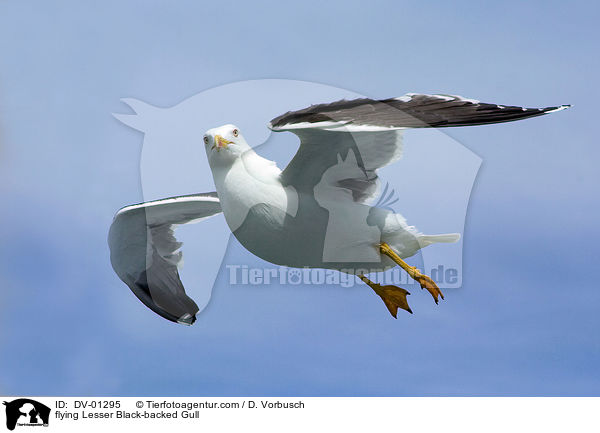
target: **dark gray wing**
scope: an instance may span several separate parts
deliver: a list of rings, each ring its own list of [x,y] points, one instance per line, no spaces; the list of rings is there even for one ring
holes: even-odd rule
[[[307,108],[286,113],[271,120],[268,127],[274,131],[290,131],[299,136],[301,143],[299,150],[281,175],[282,182],[308,194],[321,180],[325,172],[336,165],[341,167],[337,176],[326,176],[335,186],[351,191],[355,201],[361,201],[372,196],[376,189],[377,175],[376,170],[395,161],[400,158],[402,149],[401,130],[408,128],[471,126],[511,121],[538,116],[570,107],[565,105],[542,108],[526,108],[485,103],[452,95],[430,95],[410,93],[400,97],[380,100],[364,98],[352,100],[343,100],[327,104],[313,105]],[[351,150],[361,171],[348,175],[348,164],[344,167],[339,163],[338,156],[347,159]]]
[[[538,116],[570,107],[565,105],[542,108],[526,108],[486,103],[453,95],[431,95],[410,93],[400,97],[380,100],[364,98],[352,100],[342,100],[327,104],[313,105],[304,109],[286,113],[273,119],[268,126],[275,131],[279,131],[313,127],[330,129],[344,126],[347,131],[379,130],[389,128],[456,127],[488,124],[512,121]]]
[[[199,308],[194,301],[186,295],[177,267],[182,258],[181,245],[174,237],[174,229],[176,225],[198,221],[222,212],[219,200],[215,192],[207,193],[175,197],[128,206],[118,211],[109,230],[108,242],[110,249],[111,264],[119,277],[147,307],[168,320],[190,325],[194,323]]]

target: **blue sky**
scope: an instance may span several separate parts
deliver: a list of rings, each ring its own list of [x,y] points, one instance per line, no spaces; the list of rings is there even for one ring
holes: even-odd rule
[[[600,353],[597,278],[598,234],[598,149],[595,128],[599,60],[597,55],[599,7],[591,2],[505,2],[501,3],[448,2],[305,2],[286,5],[281,2],[139,2],[7,1],[0,3],[0,190],[5,201],[0,229],[0,395],[598,395]],[[211,303],[191,329],[171,324],[148,311],[117,278],[110,267],[106,235],[116,208],[144,199],[139,176],[142,134],[122,125],[110,115],[124,110],[121,97],[134,97],[162,107],[170,107],[204,90],[236,81],[267,78],[307,80],[382,98],[413,92],[453,93],[501,104],[540,106],[572,103],[573,109],[541,118],[496,126],[453,129],[445,132],[480,156],[483,161],[473,189],[464,233],[463,288],[450,291],[446,300],[436,307],[426,293],[412,287],[411,305],[417,314],[392,320],[369,288],[278,286],[255,287],[227,286],[227,269],[220,271]],[[264,266],[232,240],[225,261]],[[181,232],[190,238],[203,232],[199,224]],[[193,267],[194,256],[186,255],[186,267]]]

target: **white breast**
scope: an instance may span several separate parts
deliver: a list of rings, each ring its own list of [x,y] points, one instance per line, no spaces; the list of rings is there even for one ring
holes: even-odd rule
[[[213,169],[213,175],[217,191],[226,220],[231,230],[235,231],[241,226],[251,208],[260,204],[267,204],[295,217],[298,207],[298,195],[293,187],[283,187],[279,179],[280,170],[275,163],[259,156],[253,151],[244,152],[242,157],[237,159],[230,167],[218,167]]]

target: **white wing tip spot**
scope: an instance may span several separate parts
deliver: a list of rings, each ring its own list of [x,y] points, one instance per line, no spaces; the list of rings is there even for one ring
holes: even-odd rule
[[[545,113],[550,113],[560,111],[571,107],[570,103],[565,105],[562,105],[554,109],[550,110],[549,110]]]

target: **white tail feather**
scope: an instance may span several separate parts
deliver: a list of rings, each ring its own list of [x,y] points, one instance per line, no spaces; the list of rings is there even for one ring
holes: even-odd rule
[[[450,234],[428,235],[420,235],[418,238],[419,244],[423,247],[430,245],[434,243],[452,243],[457,242],[460,238],[460,233],[448,233]]]

